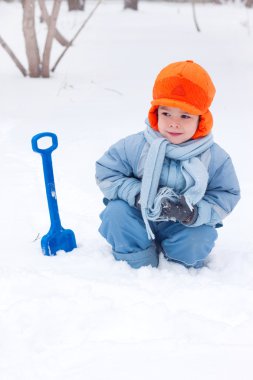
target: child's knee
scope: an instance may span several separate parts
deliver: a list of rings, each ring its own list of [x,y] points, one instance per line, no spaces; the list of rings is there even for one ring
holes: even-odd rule
[[[203,225],[203,226],[192,228],[187,227],[181,231],[166,239],[162,242],[162,246],[164,253],[167,258],[181,263],[188,267],[200,267],[204,265],[205,260],[212,250],[214,246],[215,242],[217,238],[217,232],[215,228],[210,226]]]
[[[126,202],[121,200],[122,199],[115,199],[117,200],[110,201],[103,212],[100,215],[100,219],[103,221],[107,219],[109,219],[113,222],[118,223],[116,224],[123,222],[127,219],[133,217],[135,213],[139,211],[132,207]]]
[[[119,199],[117,200],[113,200],[108,203],[104,211],[100,214],[100,218],[103,220],[105,218],[110,217],[110,219],[115,220],[121,216],[122,215],[126,214],[128,210],[130,207],[127,202]]]
[[[99,228],[99,231],[104,238],[111,244],[114,251],[123,253],[134,252],[145,249],[150,246],[150,242],[148,238],[143,220],[140,211],[128,205],[126,201],[119,200],[110,201],[105,210],[100,215],[102,222]]]
[[[131,207],[125,202],[121,200],[114,200],[109,202],[105,209],[104,209],[100,215],[100,218],[102,222],[99,231],[105,238],[109,238],[107,237],[112,234],[117,236],[122,229],[123,232],[127,218],[127,208]]]

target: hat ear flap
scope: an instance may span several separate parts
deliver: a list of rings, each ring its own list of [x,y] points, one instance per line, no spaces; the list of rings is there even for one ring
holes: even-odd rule
[[[195,133],[192,138],[195,139],[202,137],[203,137],[209,134],[212,128],[213,124],[213,118],[211,113],[208,109],[204,114],[200,115],[200,117],[198,127]]]
[[[154,130],[158,131],[158,106],[152,106],[149,111],[148,116],[148,118],[150,125]]]

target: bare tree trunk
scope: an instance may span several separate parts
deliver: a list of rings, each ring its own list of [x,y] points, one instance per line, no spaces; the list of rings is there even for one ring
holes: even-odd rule
[[[245,2],[245,6],[249,8],[253,7],[253,0],[246,0]]]
[[[48,78],[50,70],[49,67],[50,58],[52,45],[55,33],[56,24],[60,9],[61,4],[61,0],[54,0],[53,8],[48,27],[48,31],[45,45],[44,49],[42,65],[42,77]]]
[[[42,17],[42,21],[44,20],[47,24],[49,26],[50,19],[45,2],[45,0],[38,0],[39,5],[41,10]],[[56,29],[55,30],[55,37],[58,42],[63,46],[67,46],[69,45],[69,41]]]
[[[75,10],[79,10],[83,11],[84,9],[85,4],[85,0],[68,0],[68,3],[69,11]]]
[[[138,0],[124,0],[124,9],[130,8],[128,9],[138,10]]]
[[[14,53],[11,49],[3,39],[0,35],[0,44],[7,53],[11,58],[19,69],[24,76],[27,76],[27,72],[23,65],[21,63],[18,59]]]
[[[28,61],[29,69],[29,77],[40,77],[40,59],[39,50],[36,37],[35,24],[35,19],[34,21],[35,16],[34,12],[35,8],[34,0],[22,0],[23,10],[23,30],[25,41],[26,53]]]

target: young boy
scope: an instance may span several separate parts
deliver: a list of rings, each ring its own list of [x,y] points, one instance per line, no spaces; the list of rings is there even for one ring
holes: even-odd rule
[[[208,255],[214,246],[217,235],[216,228],[222,226],[222,221],[233,209],[240,198],[240,189],[234,168],[230,157],[220,146],[214,143],[211,131],[213,122],[209,108],[215,94],[215,88],[209,75],[202,67],[191,60],[169,64],[157,75],[153,90],[153,100],[149,111],[146,130],[127,137],[114,144],[96,163],[96,177],[97,183],[104,195],[106,207],[101,216],[102,223],[99,230],[112,247],[115,260],[125,260],[133,268],[150,265],[158,267],[158,251],[162,251],[167,259],[180,263],[188,267],[198,268],[203,266]]]

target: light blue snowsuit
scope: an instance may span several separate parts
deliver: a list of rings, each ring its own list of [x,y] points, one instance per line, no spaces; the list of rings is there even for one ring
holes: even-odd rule
[[[222,226],[222,221],[233,209],[240,198],[240,190],[236,174],[230,157],[220,146],[215,143],[206,152],[205,157],[209,178],[207,187],[204,197],[197,203],[198,211],[198,217],[195,223],[190,227],[175,221],[155,222],[149,222],[156,238],[154,241],[149,240],[140,209],[135,208],[135,198],[140,192],[145,162],[149,148],[149,144],[145,138],[144,131],[122,139],[112,146],[96,163],[96,177],[97,183],[105,197],[106,208],[100,215],[102,222],[99,231],[112,247],[115,260],[126,260],[131,267],[136,268],[147,265],[158,266],[158,258],[159,250],[162,250],[166,258],[183,264],[188,267],[201,267],[214,246],[217,236],[216,227]],[[177,160],[165,158],[159,183],[160,187],[170,187],[179,194],[184,188],[185,183]]]

